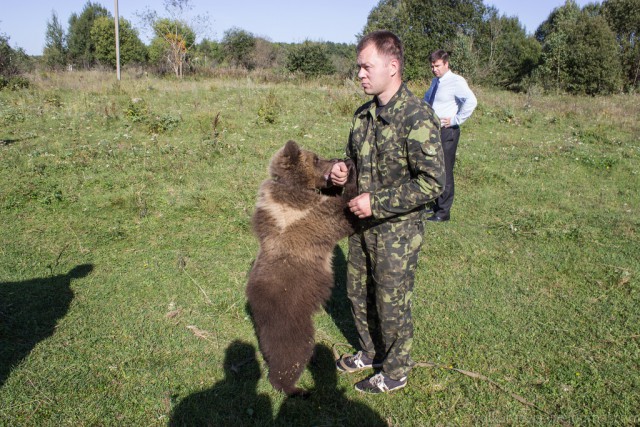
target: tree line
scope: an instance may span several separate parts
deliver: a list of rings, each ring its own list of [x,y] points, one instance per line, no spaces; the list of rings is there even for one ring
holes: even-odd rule
[[[405,79],[411,80],[432,78],[428,56],[434,50],[442,48],[450,52],[452,68],[475,84],[524,91],[536,86],[550,92],[600,94],[636,91],[640,83],[640,0],[606,0],[580,8],[574,0],[566,0],[563,5],[553,10],[532,35],[528,35],[516,17],[507,17],[481,0],[381,0],[371,11],[359,37],[373,30],[388,29],[399,35],[405,44]],[[202,37],[209,18],[205,16],[185,18],[185,12],[192,8],[190,0],[166,0],[164,14],[149,10],[139,16],[154,36],[148,46],[140,40],[138,31],[127,19],[119,18],[120,56],[122,66],[140,65],[153,72],[173,74],[178,77],[188,74],[205,73],[212,69],[224,67],[298,73],[308,77],[334,74],[344,78],[355,77],[355,47],[350,44],[306,41],[298,44],[274,43],[237,27],[227,30],[219,42]],[[99,4],[88,1],[81,12],[70,17],[66,31],[54,11],[47,23],[45,46],[40,62],[50,69],[116,67],[114,19],[110,12]],[[0,35],[0,50],[10,50],[7,37]],[[21,52],[18,48],[12,55],[17,58]]]
[[[574,0],[567,0],[564,5],[553,10],[532,36],[528,36],[517,18],[502,16],[495,7],[487,6],[480,0],[381,0],[370,13],[363,33],[378,29],[387,28],[399,34],[405,43],[406,57],[406,73],[409,78],[429,78],[428,56],[434,49],[443,48],[451,53],[451,66],[477,84],[494,86],[516,90],[526,90],[533,85],[542,86],[545,90],[572,93],[602,94],[637,90],[639,84],[640,62],[640,0],[605,0],[600,4],[592,3],[580,8]]]
[[[189,0],[166,0],[163,15],[150,10],[139,13],[139,19],[152,31],[153,37],[148,47],[140,40],[139,33],[128,20],[119,17],[120,62],[122,66],[132,65],[145,67],[160,74],[169,73],[181,78],[186,74],[202,73],[209,69],[217,67],[232,67],[250,70],[257,69],[285,69],[290,72],[299,72],[307,76],[313,76],[338,73],[353,62],[353,45],[341,43],[306,41],[300,44],[273,43],[240,28],[232,28],[226,31],[220,42],[204,38],[197,44],[196,40],[208,22],[207,16],[184,17],[185,11],[192,8]],[[116,68],[116,60],[114,18],[108,10],[99,4],[88,1],[79,15],[72,14],[66,32],[54,11],[48,21],[42,63],[50,69],[65,69],[71,67],[86,69],[101,67]]]

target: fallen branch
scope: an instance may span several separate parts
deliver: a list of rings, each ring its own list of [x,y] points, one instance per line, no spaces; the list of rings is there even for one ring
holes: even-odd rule
[[[448,366],[434,363],[434,362],[427,361],[425,362],[420,362],[416,363],[416,367],[423,367],[434,368],[457,372],[471,378],[482,380],[488,382],[509,395],[519,402],[536,410],[543,413],[563,425],[570,426],[570,424],[561,420],[558,416],[546,411],[534,404],[528,401],[521,396],[515,393],[509,391],[499,384],[486,376],[478,373]],[[336,360],[341,357],[336,348],[336,347],[340,346],[352,348],[349,344],[337,343],[333,347],[333,353]]]

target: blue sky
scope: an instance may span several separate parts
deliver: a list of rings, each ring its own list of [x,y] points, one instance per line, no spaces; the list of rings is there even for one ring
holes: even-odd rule
[[[361,32],[371,9],[378,4],[378,0],[324,0],[320,1],[290,0],[191,0],[194,7],[193,14],[208,14],[210,20],[209,39],[220,40],[228,28],[237,27],[274,42],[302,42],[306,40],[354,43],[357,34]],[[0,0],[0,33],[9,36],[11,47],[22,47],[28,54],[37,55],[42,53],[45,40],[46,23],[50,18],[53,10],[66,30],[71,13],[80,14],[87,0]],[[564,4],[564,0],[485,0],[485,5],[493,5],[504,15],[518,17],[529,33],[533,33],[541,22],[545,20],[553,9]],[[163,14],[163,0],[118,0],[120,16],[130,21],[136,28],[141,29],[136,13],[149,8]],[[102,5],[113,13],[115,0],[92,0]],[[587,4],[589,0],[577,0],[580,6]],[[143,32],[142,40],[148,42]]]

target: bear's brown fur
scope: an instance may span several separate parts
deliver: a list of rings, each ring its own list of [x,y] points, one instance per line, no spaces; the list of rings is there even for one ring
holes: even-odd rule
[[[300,148],[294,141],[290,141],[271,158],[269,169],[271,177],[261,184],[255,211],[252,220],[253,229],[260,243],[260,248],[249,276],[246,293],[252,314],[260,349],[269,368],[269,379],[274,388],[289,395],[305,393],[295,385],[311,357],[314,345],[314,329],[312,316],[329,298],[334,281],[332,258],[334,247],[340,239],[352,233],[354,216],[348,211],[347,202],[356,195],[355,173],[351,163],[349,180],[341,195],[329,188],[329,174],[335,161],[321,159],[314,153]]]

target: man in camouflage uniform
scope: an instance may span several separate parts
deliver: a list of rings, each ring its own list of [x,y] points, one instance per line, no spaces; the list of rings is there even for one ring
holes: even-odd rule
[[[349,208],[361,220],[358,230],[349,240],[347,288],[362,350],[353,355],[344,356],[336,362],[340,372],[354,372],[380,366],[381,372],[356,384],[358,391],[377,393],[400,389],[406,385],[407,375],[414,364],[410,356],[413,333],[411,302],[415,272],[423,238],[423,219],[425,205],[437,197],[444,187],[444,165],[438,122],[431,107],[410,92],[402,81],[403,49],[399,38],[389,31],[376,31],[364,37],[357,46],[359,76],[364,92],[375,97],[356,110],[345,154],[356,163],[359,196],[349,201]],[[344,185],[348,172],[344,163],[337,163],[332,170],[331,179],[335,185]]]

